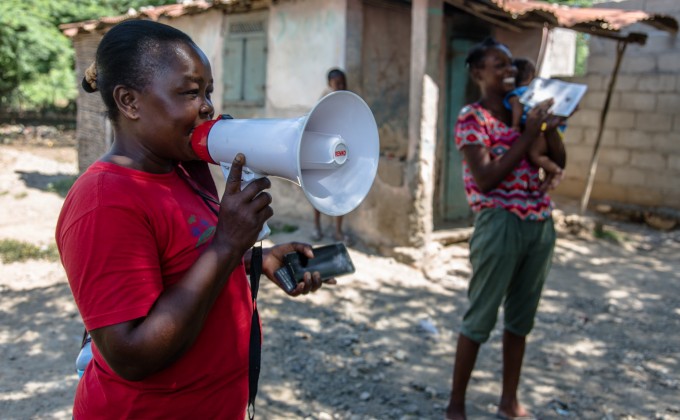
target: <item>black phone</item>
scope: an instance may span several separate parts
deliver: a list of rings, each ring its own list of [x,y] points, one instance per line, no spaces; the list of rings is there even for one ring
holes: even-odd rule
[[[275,272],[275,276],[286,292],[290,293],[303,278],[305,271],[313,272],[318,271],[323,281],[331,278],[355,272],[355,268],[347,250],[343,243],[340,242],[332,244],[313,248],[314,258],[308,258],[302,254],[295,252],[289,253],[284,256],[284,265]]]

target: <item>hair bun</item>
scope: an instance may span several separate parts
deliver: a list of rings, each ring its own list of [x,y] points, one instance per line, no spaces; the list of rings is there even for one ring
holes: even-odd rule
[[[97,92],[97,73],[96,62],[94,62],[85,70],[85,74],[81,83],[84,90],[89,93]]]

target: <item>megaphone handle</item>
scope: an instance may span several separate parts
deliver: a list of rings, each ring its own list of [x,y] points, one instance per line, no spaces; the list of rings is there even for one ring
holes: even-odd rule
[[[257,179],[264,177],[264,175],[254,172],[247,167],[243,167],[242,173],[241,186],[241,191],[245,188],[252,182]],[[256,241],[260,241],[266,238],[271,234],[271,230],[265,221]],[[225,179],[228,179],[228,176],[231,169],[231,164],[227,163],[220,163],[223,173]]]

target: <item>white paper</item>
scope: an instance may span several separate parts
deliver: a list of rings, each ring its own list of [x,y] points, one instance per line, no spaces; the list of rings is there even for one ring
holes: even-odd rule
[[[532,107],[545,100],[552,98],[555,102],[549,111],[554,115],[566,117],[571,115],[587,90],[587,85],[567,82],[556,79],[549,79],[537,77],[530,84],[527,90],[520,98],[520,102],[530,107]]]

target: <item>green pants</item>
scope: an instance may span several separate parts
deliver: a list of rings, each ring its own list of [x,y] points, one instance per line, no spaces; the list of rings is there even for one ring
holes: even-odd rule
[[[532,329],[544,282],[550,270],[556,237],[552,219],[541,221],[524,221],[509,211],[499,208],[483,209],[476,215],[474,232],[470,241],[470,259],[472,267],[472,277],[469,285],[468,294],[470,305],[464,316],[461,333],[475,342],[482,343],[488,340],[490,334],[496,323],[500,304],[504,304],[504,326],[507,331],[519,336],[527,336]]]

